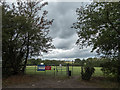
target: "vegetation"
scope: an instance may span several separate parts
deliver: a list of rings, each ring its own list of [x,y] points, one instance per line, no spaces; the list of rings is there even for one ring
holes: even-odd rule
[[[113,76],[116,77],[117,77],[117,69],[119,65],[118,64],[117,60],[115,59],[109,59],[109,60],[101,65],[102,67],[102,69],[101,69],[104,73],[104,74],[108,76],[112,76],[113,78]]]
[[[71,65],[76,66],[82,66],[85,64],[83,63],[91,64],[88,66],[92,65],[94,67],[101,67],[103,63],[107,62],[110,60],[106,58],[89,58],[81,60],[78,58],[74,59],[76,60],[71,61],[57,60],[43,60],[39,58],[40,59],[36,59],[32,58],[30,59],[28,59],[27,65],[37,65],[41,63],[44,63],[46,65],[57,65],[61,64],[65,66],[69,63],[70,67]]]
[[[59,65],[60,64],[64,65],[68,64],[64,62],[66,61],[54,60],[45,60],[39,59],[35,59],[31,58],[33,59],[28,59],[27,65],[41,65],[39,64],[44,63],[46,65]]]
[[[93,73],[94,73],[95,69],[92,67],[87,67],[89,66],[85,67],[84,66],[84,70],[82,66],[81,76],[83,80],[90,80]]]
[[[81,60],[77,58],[76,60],[75,58],[75,61],[73,65],[74,65],[78,66],[76,65],[80,66],[78,65],[83,66],[84,64],[84,63],[92,65],[94,67],[101,67],[102,64],[110,60],[107,58],[99,57],[101,58],[89,58]]]
[[[5,2],[2,2],[2,39],[3,43],[2,48],[3,69],[3,76],[10,74],[16,74],[20,72],[22,70],[23,73],[26,67],[28,57],[33,56],[41,55],[41,52],[48,52],[48,49],[53,48],[52,42],[52,38],[48,36],[49,32],[49,29],[52,24],[53,20],[48,20],[46,17],[47,13],[49,12],[45,11],[47,10],[43,11],[42,15],[37,14],[42,12],[40,12],[42,8],[43,7],[49,3],[46,2],[41,4],[40,1],[31,2],[27,1],[25,2],[21,1],[17,1],[17,5],[16,6],[13,2],[11,6]]]
[[[54,76],[54,68],[56,69],[56,67],[52,66],[51,70],[46,70],[46,71],[37,71],[37,66],[27,66],[27,68],[26,68],[26,74],[35,75],[36,74],[36,75],[49,75],[49,76]],[[81,75],[81,66],[74,66],[72,70],[72,66],[69,67],[69,70],[72,71],[72,73],[71,72],[72,76],[80,76]],[[66,76],[66,66],[62,66],[62,73],[61,73],[61,67],[57,66],[58,72],[56,72],[56,70],[55,70],[55,75],[57,75],[57,76]],[[95,72],[93,73],[93,77],[104,77],[104,73],[101,71],[101,67],[95,67]],[[36,69],[36,70],[35,70]],[[72,71],[73,70],[73,71]]]
[[[66,75],[66,67],[63,66],[66,66],[69,62],[70,69],[71,70],[73,75],[80,75],[80,73],[83,80],[90,80],[92,75],[95,76],[99,76],[108,75],[112,77],[117,77],[117,79],[120,83],[120,17],[120,2],[115,3],[108,3],[104,2],[98,3],[92,3],[83,7],[77,8],[76,10],[77,16],[78,14],[77,20],[78,21],[73,24],[72,28],[77,29],[78,39],[76,43],[80,48],[92,46],[93,47],[91,52],[95,51],[102,57],[98,58],[91,58],[80,60],[82,59],[77,58],[73,61],[72,62],[68,61],[52,60],[48,60],[36,59],[30,57],[35,56],[41,55],[41,52],[46,52],[46,54],[49,50],[50,49],[55,47],[52,44],[52,39],[49,35],[49,29],[53,22],[53,18],[52,20],[48,20],[47,17],[48,12],[46,10],[42,12],[42,8],[49,3],[45,2],[40,4],[40,1],[30,2],[28,0],[24,2],[22,1],[17,1],[16,5],[13,3],[10,5],[5,2],[1,2],[2,4],[2,41],[0,38],[0,42],[3,41],[2,44],[2,61],[3,59],[2,65],[3,76],[10,75],[19,74],[17,73],[22,72],[28,74],[35,74],[62,75]],[[37,69],[36,65],[40,65],[38,64],[43,63],[46,65],[50,65],[52,66],[52,70],[38,72]],[[59,64],[62,64],[62,67],[59,67]],[[42,15],[38,15],[41,14],[42,13]]]
[[[89,5],[87,5],[84,7],[77,8],[76,12],[78,17],[77,18],[77,22],[73,24],[72,28],[74,28],[78,30],[77,33],[79,38],[76,43],[76,44],[80,46],[80,48],[83,48],[84,46],[88,47],[89,46],[93,46],[92,51],[96,51],[100,55],[110,58],[117,58],[117,72],[115,72],[117,75],[118,81],[120,81],[120,29],[120,21],[119,17],[120,13],[120,2],[99,2],[101,3],[95,2],[97,3],[92,3]],[[108,68],[106,69],[110,69],[112,68]],[[116,64],[115,61],[114,63]],[[107,66],[109,66],[108,64]]]

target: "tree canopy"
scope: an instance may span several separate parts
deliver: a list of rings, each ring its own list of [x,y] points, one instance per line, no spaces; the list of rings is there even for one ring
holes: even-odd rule
[[[120,2],[114,2],[110,3],[106,2],[102,3],[101,1],[101,3],[95,2],[97,3],[92,3],[89,5],[87,5],[84,7],[77,8],[76,11],[78,17],[77,18],[77,22],[73,24],[73,28],[77,29],[77,33],[79,38],[76,43],[78,45],[82,48],[85,46],[93,46],[92,51],[97,50],[95,51],[99,54],[110,56],[118,55],[118,51],[120,51],[120,18]]]
[[[21,1],[17,1],[17,5],[14,4],[16,3],[12,3],[12,5],[7,4],[6,2],[2,2],[2,30],[3,32],[2,37],[3,43],[2,47],[3,51],[2,50],[3,60],[3,65],[4,67],[9,66],[7,67],[12,67],[14,73],[15,72],[16,73],[20,71],[23,64],[23,71],[24,71],[26,66],[28,57],[33,56],[41,55],[41,52],[48,52],[49,49],[54,47],[52,44],[52,38],[48,36],[49,32],[49,29],[52,24],[53,20],[54,19],[50,20],[47,19],[47,15],[48,11],[44,10],[45,11],[41,12],[42,7],[43,7],[49,3],[46,2],[41,4],[40,1],[36,1],[32,2],[28,1],[25,2]]]
[[[104,55],[108,57],[116,58],[117,56],[117,64],[115,60],[113,62],[116,64],[112,66],[115,66],[117,72],[115,72],[117,75],[117,79],[120,83],[120,2],[94,2],[96,3],[92,3],[83,7],[77,8],[76,12],[78,17],[77,18],[77,22],[72,24],[74,25],[71,27],[77,29],[77,33],[79,38],[76,43],[76,44],[80,46],[80,48],[83,48],[84,46],[88,47],[89,46],[93,46],[92,51],[96,50],[97,53],[102,55],[102,56]],[[113,68],[108,68],[104,67],[107,69],[112,69]],[[107,63],[104,65],[108,64],[108,66],[111,62],[109,63]],[[110,70],[110,72],[112,72],[114,71]]]

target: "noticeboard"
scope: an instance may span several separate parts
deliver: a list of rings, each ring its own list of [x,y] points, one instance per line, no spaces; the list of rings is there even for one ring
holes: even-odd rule
[[[45,66],[45,70],[51,70],[51,66]]]
[[[37,65],[37,71],[45,71],[45,65]]]

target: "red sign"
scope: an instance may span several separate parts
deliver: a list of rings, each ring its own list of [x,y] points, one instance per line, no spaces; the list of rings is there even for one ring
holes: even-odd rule
[[[51,70],[51,66],[45,66],[45,70]]]

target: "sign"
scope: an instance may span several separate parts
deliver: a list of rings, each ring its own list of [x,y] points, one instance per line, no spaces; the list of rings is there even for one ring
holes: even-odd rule
[[[45,71],[45,65],[38,65],[37,67],[37,71]]]
[[[45,70],[51,70],[51,66],[45,66]]]
[[[44,65],[44,63],[41,63],[41,65]]]
[[[62,65],[63,64],[59,64],[60,68]]]

